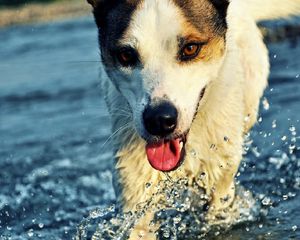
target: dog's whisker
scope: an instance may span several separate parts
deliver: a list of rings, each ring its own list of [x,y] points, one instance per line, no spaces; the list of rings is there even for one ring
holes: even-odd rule
[[[109,136],[106,140],[101,146],[100,148],[103,149],[107,143],[113,139],[115,137],[119,135],[117,134],[120,134],[125,130],[129,129],[132,125],[132,122],[128,122],[119,128]]]
[[[125,111],[124,113],[120,112],[116,111],[116,112],[111,113],[115,115],[113,116],[123,116],[130,117],[130,116],[128,113],[127,115]]]
[[[118,109],[116,108],[112,110],[111,109],[110,113],[116,116],[124,116],[128,118],[128,119],[132,119],[131,111],[128,109]]]
[[[109,113],[115,116],[124,116],[129,119],[132,119],[132,117],[129,113],[124,111],[125,112],[117,111],[112,111]]]
[[[123,112],[128,114],[129,116],[130,110],[131,109],[123,109],[119,108],[118,110],[118,108],[114,108],[111,112],[113,113],[118,112]]]

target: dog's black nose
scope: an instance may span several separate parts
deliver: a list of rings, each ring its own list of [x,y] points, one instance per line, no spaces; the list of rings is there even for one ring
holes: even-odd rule
[[[164,137],[172,133],[175,129],[177,125],[177,121],[178,113],[176,108],[170,103],[166,101],[165,101],[153,106],[149,105],[145,110],[143,114],[143,118],[145,127],[148,132],[153,135],[157,136]]]

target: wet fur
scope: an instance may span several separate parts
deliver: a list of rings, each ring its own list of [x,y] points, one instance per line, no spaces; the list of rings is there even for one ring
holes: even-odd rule
[[[89,0],[94,8],[96,22],[99,28],[99,39],[105,71],[108,76],[102,81],[108,107],[112,118],[113,131],[117,137],[113,140],[116,154],[116,188],[125,211],[134,210],[137,204],[146,200],[151,192],[145,190],[146,183],[152,183],[153,186],[166,177],[164,174],[153,169],[148,162],[145,152],[145,142],[139,115],[147,103],[143,94],[135,89],[144,89],[152,98],[163,97],[167,94],[169,99],[174,100],[180,109],[180,93],[190,91],[186,83],[177,81],[171,67],[168,73],[168,65],[163,75],[172,76],[178,89],[161,76],[159,66],[163,66],[168,59],[162,56],[162,62],[157,65],[150,50],[157,51],[158,56],[160,50],[153,41],[157,36],[146,33],[152,30],[150,25],[143,30],[145,13],[155,17],[152,12],[153,4],[163,8],[166,15],[174,13],[179,24],[174,24],[174,30],[179,27],[183,36],[201,37],[208,41],[198,58],[191,64],[180,66],[187,79],[194,78],[193,70],[207,75],[207,80],[199,80],[198,84],[203,86],[195,86],[196,80],[191,82],[200,93],[205,85],[207,86],[204,97],[199,103],[195,97],[187,98],[185,107],[192,109],[180,114],[191,118],[181,119],[180,129],[189,130],[184,163],[177,171],[169,173],[172,178],[188,177],[191,182],[201,174],[206,173],[200,184],[212,198],[211,203],[212,211],[228,207],[234,198],[234,177],[241,161],[244,136],[256,122],[260,99],[266,86],[269,73],[269,65],[268,52],[256,24],[257,20],[279,17],[298,12],[300,8],[300,0],[261,0],[232,0],[230,4],[224,0],[188,0],[184,1],[170,0],[121,1]],[[124,43],[133,45],[141,51],[142,64],[145,68],[137,73],[127,72],[125,70],[115,71],[115,60],[110,56],[116,46]],[[122,81],[133,81],[144,81],[138,86],[123,85]],[[134,95],[135,100],[124,97],[129,92]],[[149,218],[139,224],[145,229]],[[170,42],[165,48],[173,49],[175,43]],[[134,35],[141,44],[134,45]],[[136,239],[137,230],[132,234],[132,239]],[[226,205],[221,199],[230,198]],[[174,93],[167,93],[168,89],[174,89]],[[151,239],[150,235],[143,239]],[[156,33],[162,35],[169,33]],[[129,89],[125,91],[123,86]]]

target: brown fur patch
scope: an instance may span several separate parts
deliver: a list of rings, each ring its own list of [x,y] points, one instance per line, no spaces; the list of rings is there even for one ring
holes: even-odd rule
[[[184,30],[182,38],[184,43],[193,42],[199,42],[204,43],[199,54],[195,59],[189,62],[202,61],[208,61],[219,58],[224,55],[225,47],[225,36],[218,34],[212,26],[210,22],[204,23],[200,28],[196,28],[195,25],[189,22],[185,15],[183,15],[182,20],[183,28]],[[185,63],[187,62],[182,62]]]
[[[198,57],[199,60],[209,61],[214,59],[222,57],[224,54],[225,49],[225,45],[224,38],[218,37],[216,37],[209,41],[208,44],[204,45],[202,48]]]
[[[207,32],[207,30],[212,31],[219,35],[224,36],[226,32],[227,27],[226,20],[227,4],[216,4],[215,1],[209,0],[172,0],[183,12],[189,23],[193,25],[199,32],[203,32],[203,31]],[[227,2],[226,0],[218,0],[220,1]]]

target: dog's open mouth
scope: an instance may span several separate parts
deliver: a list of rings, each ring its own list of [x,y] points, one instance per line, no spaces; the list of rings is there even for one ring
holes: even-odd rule
[[[172,171],[178,168],[179,167],[184,154],[184,149],[185,139],[182,137],[170,140],[161,140],[160,142],[156,143],[148,143],[146,146],[146,152],[148,160],[152,167],[157,170],[166,172],[168,171]]]
[[[160,141],[153,143],[147,143],[146,148],[146,152],[148,160],[150,164],[154,169],[165,172],[176,170],[180,166],[183,161],[184,156],[185,152],[185,145],[188,132],[187,130],[186,134],[182,135],[179,137],[171,139],[161,139]],[[207,87],[204,87],[201,92],[199,96],[198,104],[204,96]],[[194,118],[198,112],[196,110]]]

